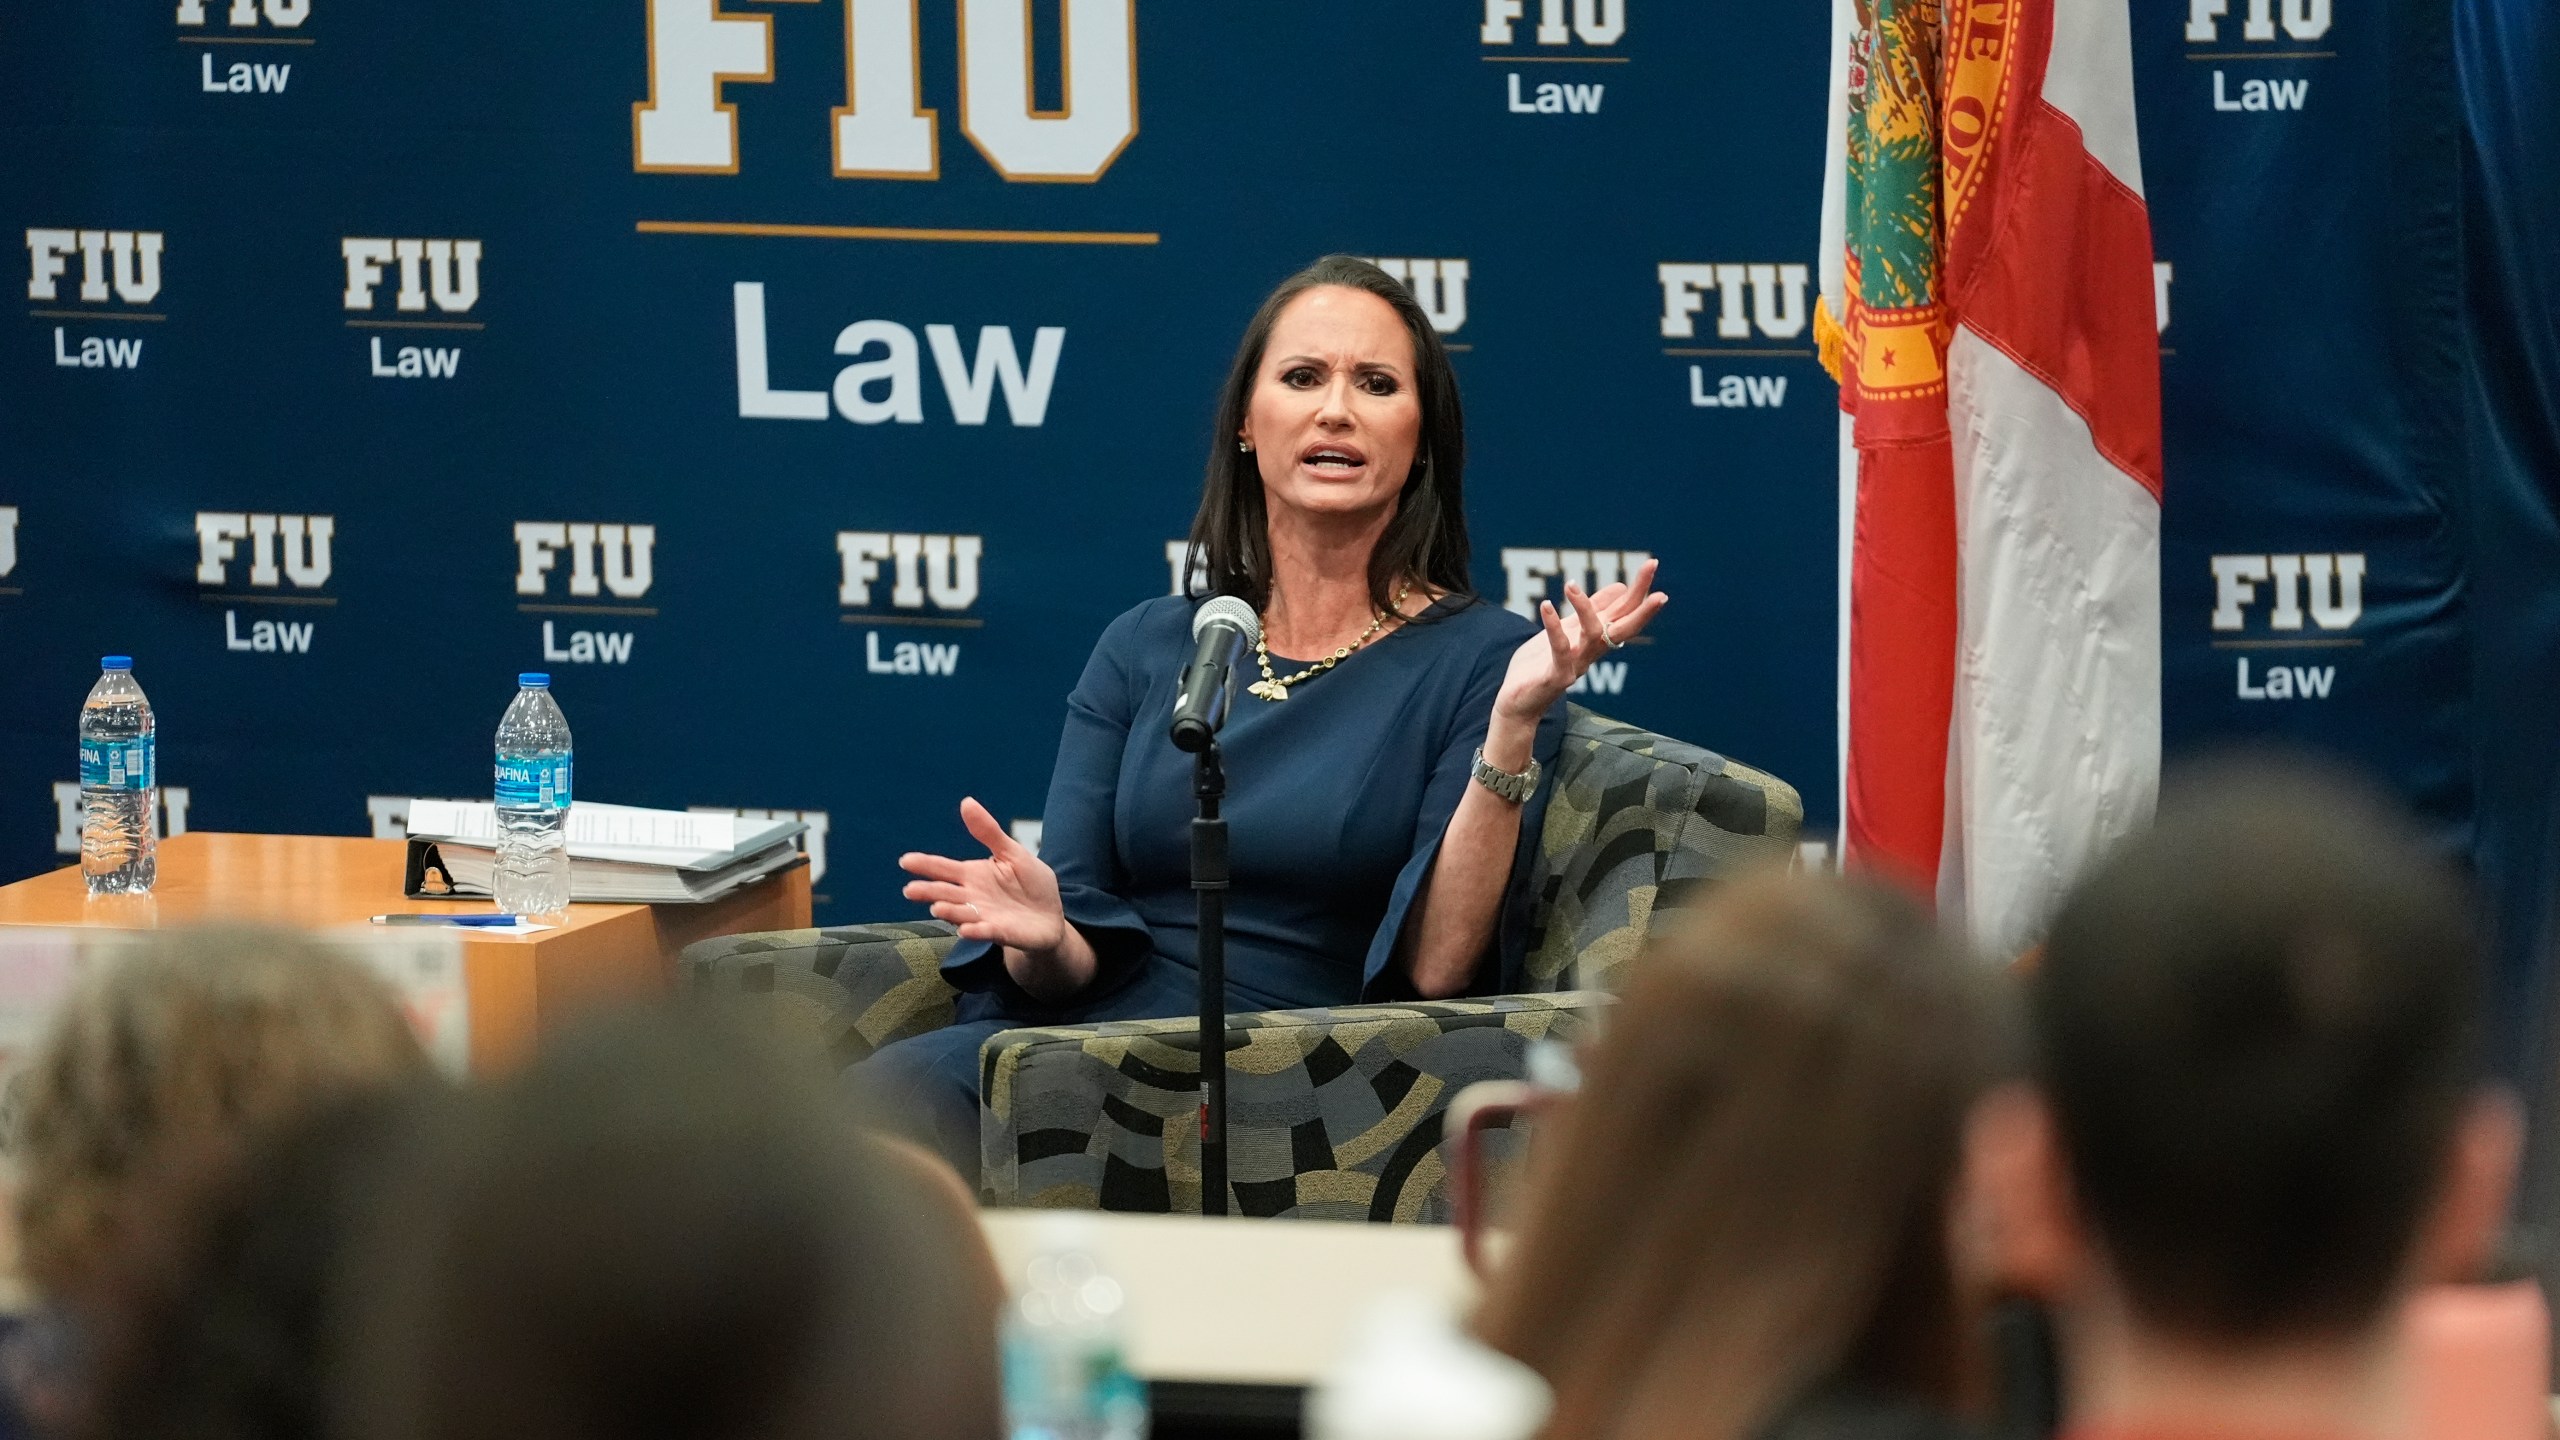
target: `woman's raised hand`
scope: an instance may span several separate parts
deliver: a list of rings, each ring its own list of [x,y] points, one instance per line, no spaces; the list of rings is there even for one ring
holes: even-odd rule
[[[899,867],[917,877],[902,888],[907,899],[928,904],[933,917],[956,925],[961,939],[989,941],[1037,956],[1055,954],[1064,942],[1067,926],[1055,873],[1031,850],[1012,837],[982,804],[970,797],[961,803],[960,815],[966,829],[991,852],[983,859],[961,860],[913,851],[900,856]]]
[[[1659,561],[1647,559],[1630,582],[1612,583],[1589,597],[1571,582],[1564,589],[1568,609],[1561,613],[1551,601],[1540,601],[1541,635],[1531,637],[1514,653],[1495,703],[1497,714],[1534,723],[1606,651],[1638,635],[1667,601],[1667,595],[1651,589]]]

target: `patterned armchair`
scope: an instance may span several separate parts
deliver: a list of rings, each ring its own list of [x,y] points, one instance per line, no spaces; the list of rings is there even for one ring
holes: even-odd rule
[[[1798,792],[1778,779],[1698,748],[1573,707],[1531,878],[1536,890],[1527,966],[1532,993],[1446,1002],[1382,1004],[1230,1015],[1229,1173],[1240,1213],[1402,1221],[1446,1219],[1446,1184],[1439,1149],[1443,1108],[1456,1091],[1478,1080],[1519,1077],[1530,1040],[1574,1034],[1608,999],[1614,976],[1681,892],[1748,863],[1789,858],[1803,817]],[[993,1205],[1196,1211],[1199,1197],[1197,1017],[1193,1017],[1002,1031],[983,1047],[982,1191]],[[688,947],[679,963],[686,989],[754,997],[774,1025],[850,1065],[884,1044],[950,1023],[954,997],[937,968],[953,941],[949,926],[927,921],[721,937]]]

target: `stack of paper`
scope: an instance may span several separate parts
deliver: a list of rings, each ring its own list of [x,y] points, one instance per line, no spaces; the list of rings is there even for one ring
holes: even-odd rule
[[[581,801],[570,807],[566,843],[571,863],[571,898],[574,902],[683,903],[709,901],[790,865],[799,857],[794,840],[807,828],[802,821],[658,810]],[[410,838],[433,840],[458,890],[472,894],[490,894],[500,828],[493,804],[420,799],[413,802],[407,823]]]

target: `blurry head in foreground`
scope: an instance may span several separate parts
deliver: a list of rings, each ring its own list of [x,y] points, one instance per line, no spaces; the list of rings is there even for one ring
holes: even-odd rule
[[[264,1132],[224,1164],[209,1164],[156,1191],[133,1212],[136,1232],[94,1312],[81,1434],[108,1440],[320,1440],[327,1432],[334,1355],[330,1343],[334,1283],[349,1232],[382,1201],[377,1187],[384,1168],[446,1092],[426,1088],[348,1099]]]
[[[1727,883],[1650,944],[1585,1062],[1585,1084],[1537,1161],[1518,1244],[1495,1279],[1481,1327],[1487,1340],[1538,1369],[1557,1390],[1551,1436],[1752,1436],[1812,1390],[1845,1387],[1920,1406],[1952,1403],[1966,1358],[1944,1232],[1964,1113],[1999,1050],[1985,982],[1924,912],[1898,894],[1852,881],[1764,872]]]
[[[677,1015],[632,1015],[565,1034],[520,1074],[468,1099],[401,1173],[348,1278],[342,1331],[352,1342],[344,1433],[367,1440],[460,1440],[499,1432],[530,1440],[866,1438],[992,1440],[999,1429],[993,1335],[998,1294],[974,1218],[917,1157],[856,1131],[831,1085],[727,1028]]]
[[[44,1293],[73,1302],[113,1264],[132,1207],[199,1166],[218,1165],[259,1133],[351,1096],[391,1087],[426,1073],[426,1057],[389,987],[358,964],[290,931],[236,928],[157,932],[102,960],[78,982],[20,1080],[16,1137],[22,1177],[17,1209],[23,1273]]]
[[[2261,762],[2228,762],[2191,772],[2165,797],[2155,829],[2124,844],[2076,893],[2058,917],[2032,990],[2041,1056],[2036,1084],[1989,1100],[1974,1127],[1974,1160],[2014,1269],[2059,1310],[2076,1414],[2090,1421],[2208,1405],[2215,1376],[2268,1398],[2250,1371],[2301,1374],[2304,1355],[2387,1356],[2400,1298],[2417,1282],[2460,1277],[2484,1264],[2502,1220],[2520,1133],[2512,1105],[2484,1085],[2478,965],[2463,887],[2406,822],[2378,799],[2335,777]],[[2350,1422],[2306,1392],[2285,1392],[2269,1423]],[[2154,1382],[2174,1373],[2184,1390],[2164,1398]]]

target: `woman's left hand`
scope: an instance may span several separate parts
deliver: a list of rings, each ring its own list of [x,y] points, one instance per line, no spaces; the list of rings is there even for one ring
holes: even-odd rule
[[[1447,824],[1432,872],[1407,921],[1411,938],[1405,961],[1408,977],[1421,996],[1443,999],[1463,992],[1477,974],[1498,931],[1497,918],[1522,843],[1522,804],[1483,784],[1469,784]],[[1565,586],[1565,611],[1544,600],[1540,606],[1541,633],[1526,640],[1512,655],[1492,707],[1477,759],[1497,770],[1518,776],[1531,766],[1539,726],[1559,698],[1608,650],[1637,636],[1667,601],[1652,590],[1656,564],[1648,558],[1628,583],[1614,583],[1587,597],[1576,584]]]
[[[1648,558],[1638,570],[1632,583],[1614,583],[1587,597],[1571,582],[1564,589],[1568,609],[1561,613],[1551,601],[1540,601],[1541,634],[1528,639],[1513,655],[1495,702],[1496,717],[1534,724],[1600,656],[1638,635],[1667,601],[1667,595],[1651,589],[1659,561]]]

